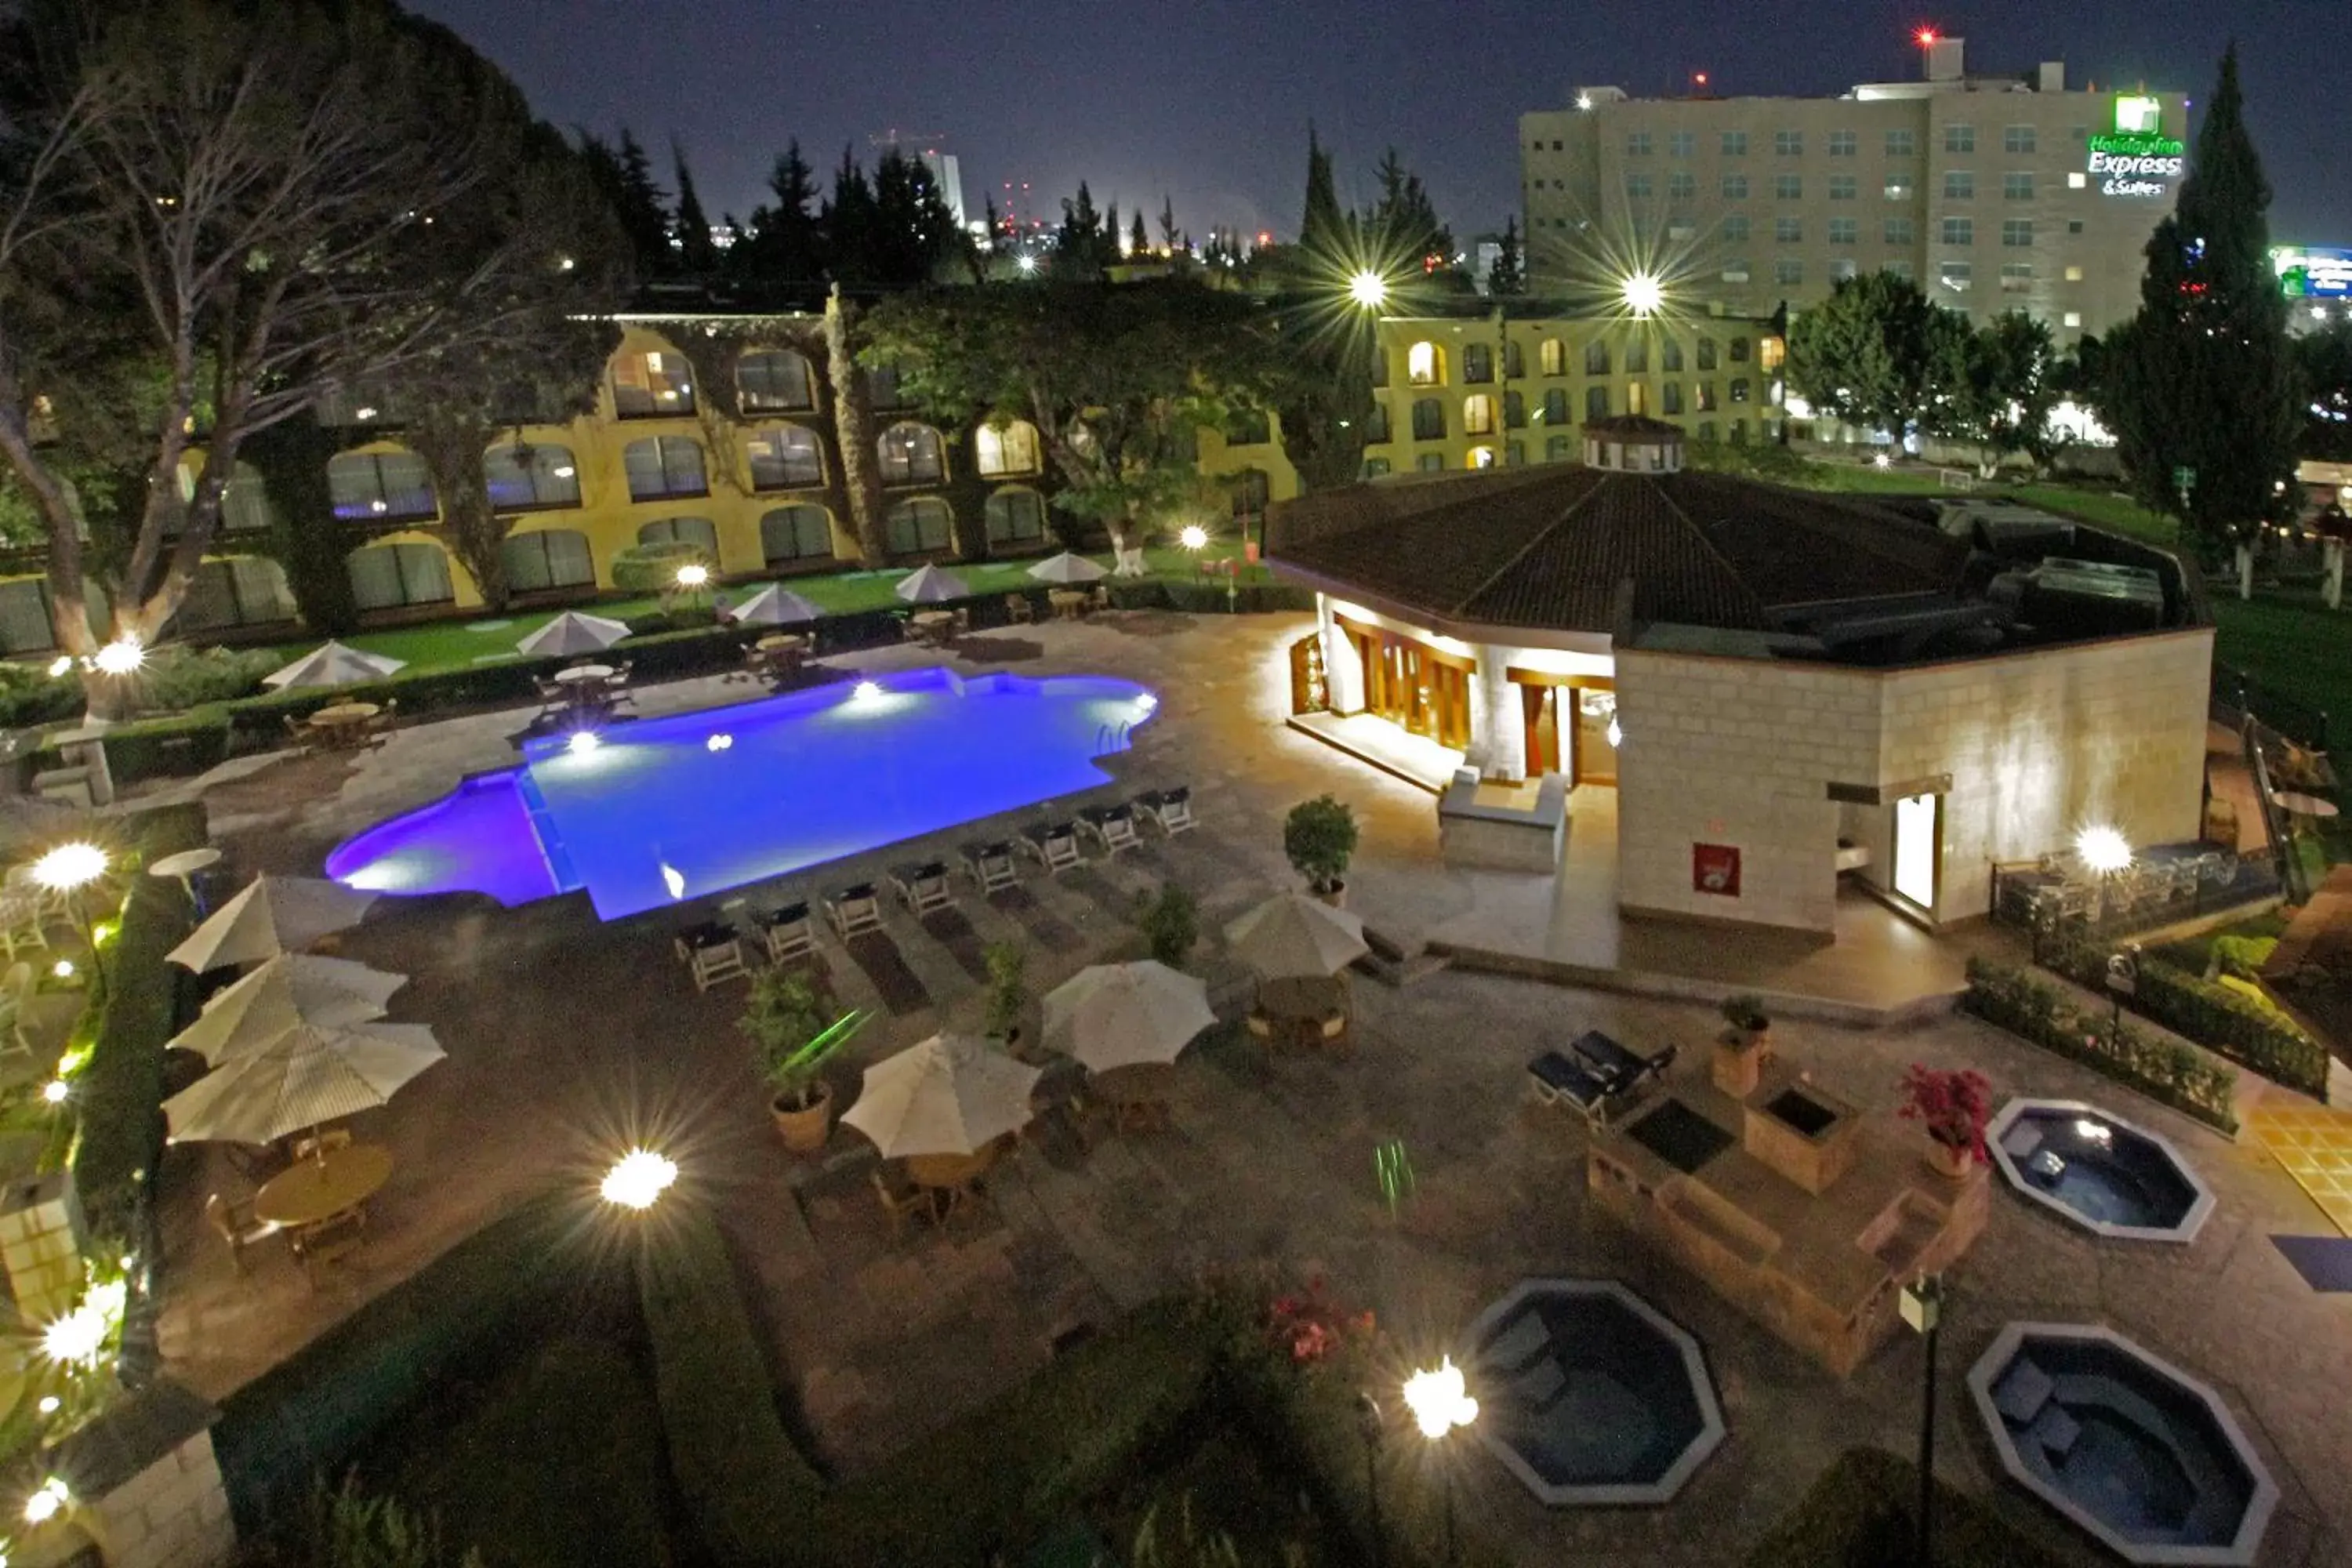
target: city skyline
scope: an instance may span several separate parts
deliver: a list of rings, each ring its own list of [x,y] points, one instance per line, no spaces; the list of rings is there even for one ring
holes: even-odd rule
[[[1296,226],[1308,122],[1335,151],[1342,201],[1369,203],[1381,153],[1395,145],[1460,237],[1500,226],[1519,210],[1514,126],[1521,111],[1563,106],[1573,85],[1619,85],[1638,97],[1687,92],[1701,71],[1711,91],[1731,96],[1815,96],[1919,74],[1911,29],[1930,25],[1969,39],[1972,71],[2006,76],[2063,58],[2070,84],[2147,85],[2202,99],[2229,38],[2238,37],[2252,127],[2273,187],[2273,237],[2321,246],[2352,240],[2352,174],[2308,128],[2323,124],[2334,88],[2323,52],[2305,47],[2298,30],[2322,23],[2318,0],[2286,0],[2237,21],[2184,0],[2086,0],[2061,18],[2013,0],[1950,6],[1879,5],[1863,25],[1836,0],[1786,0],[1770,32],[1748,27],[1752,4],[1696,4],[1633,30],[1559,14],[1533,0],[1459,0],[1443,27],[1400,29],[1346,0],[1305,0],[1277,8],[1213,0],[1143,12],[1025,7],[1013,15],[917,0],[847,12],[792,0],[656,0],[624,10],[555,8],[513,0],[420,0],[415,9],[450,26],[516,78],[540,114],[559,125],[635,132],[668,183],[670,142],[683,146],[707,210],[745,217],[764,194],[765,173],[791,138],[823,174],[848,146],[870,162],[872,137],[894,130],[959,154],[970,207],[1025,181],[1034,213],[1049,220],[1083,179],[1099,202],[1157,213],[1164,195],[1196,240],[1214,226],[1286,233]]]

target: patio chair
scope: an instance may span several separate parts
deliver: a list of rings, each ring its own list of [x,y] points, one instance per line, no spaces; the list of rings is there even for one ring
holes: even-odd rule
[[[247,1248],[277,1235],[281,1227],[276,1223],[255,1219],[250,1201],[231,1202],[215,1192],[207,1197],[205,1206],[205,1218],[227,1245],[236,1270],[241,1277],[247,1272],[244,1255]]]
[[[883,913],[879,898],[871,884],[858,884],[840,889],[824,900],[826,914],[837,935],[845,942],[858,935],[877,932],[883,929]]]
[[[46,949],[49,946],[43,925],[39,900],[31,887],[11,887],[0,894],[0,949],[5,949],[5,959],[13,963],[19,948]]]
[[[1034,624],[1035,616],[1034,605],[1026,595],[1016,593],[1009,593],[1003,597],[1009,624]]]
[[[698,993],[706,992],[714,984],[728,979],[751,977],[740,937],[730,927],[716,922],[707,922],[679,933],[674,940],[674,950],[688,965]]]
[[[780,965],[810,956],[815,952],[814,926],[807,902],[798,900],[755,918],[771,963]]]
[[[943,862],[933,861],[904,868],[891,873],[890,881],[895,892],[917,918],[952,906],[955,900],[950,882],[948,867]]]
[[[972,630],[970,606],[958,606],[952,613],[953,617],[949,635],[958,638],[968,637]]]
[[[357,1252],[362,1241],[365,1226],[364,1209],[353,1209],[296,1231],[290,1240],[302,1263],[308,1282],[316,1289],[323,1271],[330,1266]]]
[[[11,892],[29,897],[37,921],[44,926],[62,921],[71,929],[75,922],[70,895],[65,890],[45,887],[34,878],[30,862],[21,862],[9,866],[0,877],[0,892]]]
[[[0,1040],[0,1063],[20,1058],[29,1066],[35,1059],[33,1048],[25,1029],[26,1012],[37,988],[37,973],[30,963],[17,962],[10,965],[0,984],[0,1026],[5,1026],[5,1037]]]
[[[1018,883],[1019,874],[1013,846],[1008,840],[965,847],[961,856],[963,868],[983,898]]]
[[[281,714],[280,721],[290,742],[290,748],[298,756],[309,753],[314,737],[302,721],[290,714]]]
[[[1577,1111],[1596,1130],[1605,1124],[1609,1094],[1608,1085],[1578,1059],[1559,1051],[1547,1051],[1528,1063],[1528,1069],[1538,1100],[1549,1106],[1565,1106]]]
[[[1140,840],[1137,834],[1131,807],[1125,805],[1088,808],[1081,813],[1077,824],[1079,831],[1099,843],[1107,856],[1113,857],[1123,850],[1139,847]]]
[[[1197,825],[1191,807],[1189,786],[1178,786],[1171,789],[1151,791],[1137,797],[1131,804],[1136,813],[1171,837],[1191,830]]]
[[[1084,859],[1073,823],[1065,823],[1046,824],[1024,831],[1016,842],[1027,853],[1034,856],[1050,875],[1084,865]]]
[[[914,621],[910,614],[902,612],[896,615],[902,641],[919,646],[927,646],[929,642],[929,632]]]
[[[1097,585],[1086,598],[1086,609],[1089,611],[1108,610],[1113,607],[1108,586]]]
[[[387,698],[381,705],[378,712],[367,720],[362,728],[362,743],[369,746],[380,745],[387,740],[396,726],[398,704],[398,698]]]
[[[887,1161],[871,1170],[870,1178],[888,1223],[894,1241],[901,1236],[907,1216],[917,1214],[936,1224],[940,1215],[930,1194],[912,1182],[901,1165]]]

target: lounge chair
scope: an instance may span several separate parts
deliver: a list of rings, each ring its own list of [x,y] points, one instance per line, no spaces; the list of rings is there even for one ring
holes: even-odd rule
[[[1015,885],[1020,878],[1013,844],[1007,840],[967,847],[962,853],[962,867],[983,897]]]
[[[731,927],[714,921],[681,931],[673,941],[679,958],[687,963],[698,992],[705,992],[722,980],[751,977],[740,938]]]
[[[1530,1061],[1527,1067],[1539,1101],[1550,1106],[1565,1105],[1578,1111],[1596,1129],[1605,1124],[1609,1094],[1608,1084],[1590,1071],[1585,1062],[1558,1051],[1548,1051]]]
[[[1005,595],[1004,602],[1009,624],[1033,624],[1035,616],[1034,606],[1027,595],[1016,592]]]
[[[761,933],[771,963],[781,965],[813,954],[815,947],[814,925],[806,901],[797,901],[753,918]]]
[[[845,942],[858,935],[880,931],[883,928],[882,905],[872,884],[858,884],[837,891],[824,899],[825,912],[837,935]]]
[[[49,945],[44,927],[40,904],[36,891],[30,886],[20,888],[12,885],[0,894],[0,949],[5,949],[5,959],[13,963],[19,948],[47,949]]]
[[[1024,851],[1034,856],[1050,875],[1084,865],[1084,859],[1073,823],[1065,823],[1047,824],[1024,831],[1016,842]]]
[[[894,891],[914,915],[919,917],[953,905],[954,898],[949,878],[949,869],[944,862],[931,861],[920,865],[902,868],[891,873],[890,881]]]
[[[1191,805],[1189,786],[1179,786],[1167,790],[1156,790],[1139,796],[1131,803],[1136,813],[1171,837],[1192,830],[1196,825]]]
[[[1107,856],[1116,856],[1119,851],[1139,847],[1141,842],[1137,834],[1132,808],[1127,805],[1088,808],[1081,813],[1077,824],[1079,831],[1099,843]]]
[[[236,1270],[242,1277],[247,1271],[244,1255],[246,1249],[276,1235],[281,1227],[277,1223],[256,1220],[250,1201],[233,1203],[215,1193],[209,1195],[205,1205],[205,1219],[228,1247]]]
[[[36,992],[39,979],[33,964],[22,961],[12,963],[0,982],[0,1028],[5,1031],[5,1038],[0,1038],[0,1063],[20,1058],[28,1065],[34,1062],[34,1051],[25,1029],[26,1012]]]

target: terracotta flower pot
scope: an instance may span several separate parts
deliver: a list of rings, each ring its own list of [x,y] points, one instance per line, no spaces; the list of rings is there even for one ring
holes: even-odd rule
[[[1973,1169],[1976,1163],[1973,1150],[1965,1144],[1949,1144],[1931,1135],[1927,1141],[1927,1163],[1939,1174],[1952,1180],[1964,1179]]]
[[[796,1153],[814,1153],[822,1150],[829,1139],[833,1096],[830,1085],[820,1079],[814,1086],[806,1106],[797,1109],[791,1108],[781,1096],[772,1101],[772,1114],[786,1149]]]
[[[1336,879],[1327,884],[1314,889],[1313,893],[1316,898],[1335,909],[1345,909],[1346,884],[1344,880]]]
[[[1716,1089],[1740,1100],[1756,1090],[1767,1053],[1760,1037],[1736,1031],[1729,1031],[1715,1044],[1710,1059],[1710,1077]]]

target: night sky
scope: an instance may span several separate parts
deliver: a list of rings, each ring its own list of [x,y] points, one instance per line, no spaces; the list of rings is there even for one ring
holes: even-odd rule
[[[2203,100],[2231,31],[2239,37],[2251,124],[2277,194],[2270,221],[2278,240],[2352,246],[2352,125],[2340,49],[2347,0],[1977,0],[1940,7],[1874,0],[1726,0],[1581,5],[1561,0],[1423,0],[1415,5],[1318,0],[411,0],[507,68],[546,119],[611,132],[625,121],[664,165],[672,138],[685,146],[707,209],[749,214],[774,156],[793,135],[822,173],[850,142],[869,165],[868,138],[892,129],[957,153],[973,216],[985,193],[1026,181],[1042,216],[1086,178],[1097,198],[1157,212],[1164,191],[1196,239],[1216,224],[1287,233],[1297,220],[1308,120],[1336,149],[1342,200],[1369,200],[1374,162],[1393,142],[1459,236],[1499,225],[1517,206],[1516,116],[1564,103],[1571,84],[1620,84],[1636,96],[1664,95],[1704,69],[1718,93],[1815,95],[1917,74],[1907,32],[1923,22],[1967,37],[1972,72],[2013,72],[2063,58],[2070,86],[2146,83]]]

